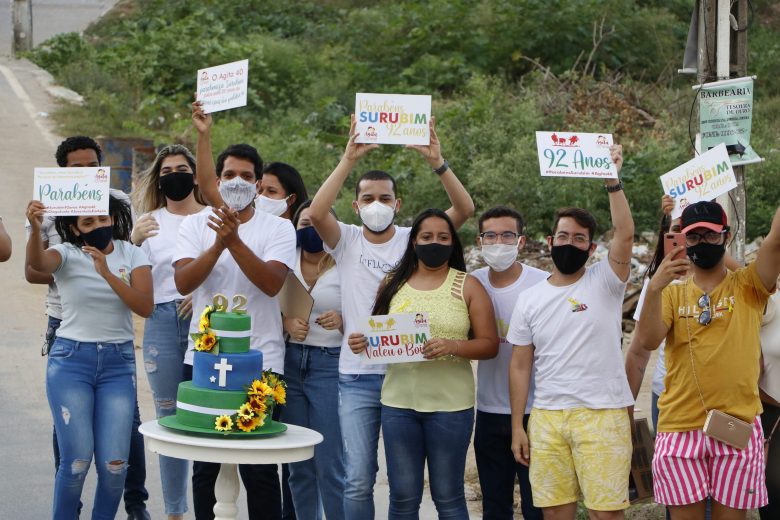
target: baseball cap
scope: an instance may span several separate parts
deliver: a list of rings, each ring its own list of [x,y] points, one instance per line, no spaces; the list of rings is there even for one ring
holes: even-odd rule
[[[686,233],[692,229],[699,227],[703,227],[716,232],[720,232],[727,228],[727,219],[726,214],[721,205],[713,201],[699,201],[684,208],[681,218],[681,232]]]

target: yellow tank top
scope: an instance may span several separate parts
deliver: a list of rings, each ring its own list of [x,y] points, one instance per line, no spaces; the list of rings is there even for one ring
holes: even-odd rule
[[[429,361],[389,364],[381,392],[381,402],[385,405],[400,408],[406,408],[421,412],[458,411],[473,407],[475,390],[474,378],[470,360],[456,356],[448,356]],[[450,268],[446,279],[438,289],[422,291],[404,284],[390,302],[390,313],[409,313],[428,312],[432,337],[460,340],[468,339],[470,320],[467,307],[463,297],[463,289],[466,273]]]

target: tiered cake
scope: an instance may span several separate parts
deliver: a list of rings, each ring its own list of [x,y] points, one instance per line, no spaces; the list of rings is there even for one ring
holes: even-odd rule
[[[231,312],[215,311],[209,306],[200,318],[200,333],[193,335],[196,343],[193,366],[193,380],[180,383],[178,389],[176,415],[160,419],[160,424],[167,427],[194,433],[252,436],[278,433],[286,430],[286,425],[272,420],[273,407],[278,402],[284,404],[284,385],[270,372],[263,373],[263,360],[262,351],[250,350],[251,320],[248,315]]]

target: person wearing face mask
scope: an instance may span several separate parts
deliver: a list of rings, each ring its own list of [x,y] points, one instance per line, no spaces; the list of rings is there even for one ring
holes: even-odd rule
[[[712,518],[745,518],[747,510],[767,505],[762,426],[759,416],[762,411],[759,384],[761,365],[760,324],[765,307],[780,274],[780,208],[774,216],[770,230],[759,248],[756,260],[746,267],[731,271],[726,268],[725,252],[730,233],[725,213],[717,202],[702,201],[686,206],[682,213],[681,226],[686,238],[687,257],[675,260],[674,255],[684,250],[682,245],[666,255],[649,284],[636,331],[644,348],[652,350],[666,337],[666,386],[658,402],[659,416],[653,464],[653,483],[656,500],[668,506],[672,517],[704,518],[706,496],[712,496]],[[711,409],[730,415],[731,427],[739,420],[744,422],[750,438],[745,446],[736,447],[705,432],[705,423]],[[683,283],[670,283],[687,276]]]
[[[143,344],[144,364],[153,395],[157,419],[176,412],[176,397],[179,383],[183,380],[183,361],[187,350],[193,296],[180,294],[175,286],[172,260],[181,223],[189,215],[207,211],[202,203],[195,179],[195,156],[183,145],[169,145],[160,150],[151,167],[141,176],[133,194],[135,205],[142,214],[133,227],[132,241],[147,254],[152,265],[152,274],[155,287],[155,311],[145,322]],[[180,519],[187,510],[188,461],[160,455],[160,472],[165,510],[169,520]]]
[[[479,233],[477,245],[487,266],[471,273],[485,288],[493,305],[500,344],[496,358],[479,361],[477,379],[477,407],[474,440],[474,449],[482,496],[484,520],[509,520],[514,518],[514,490],[516,477],[519,482],[523,519],[542,520],[542,511],[533,504],[527,466],[517,463],[511,451],[511,411],[509,398],[508,368],[513,348],[506,338],[511,316],[518,298],[522,298],[525,290],[547,278],[549,273],[517,261],[518,251],[524,247],[523,217],[515,210],[505,206],[497,206],[486,211],[479,218]],[[526,426],[533,402],[533,379],[531,379],[524,420]]]
[[[634,225],[622,183],[617,179],[607,179],[605,187],[608,194],[614,235],[605,258],[589,267],[585,264],[596,249],[593,239],[596,229],[596,219],[584,208],[563,208],[556,212],[552,234],[547,239],[553,261],[553,270],[550,277],[525,291],[513,311],[507,338],[514,346],[510,363],[510,399],[512,414],[512,450],[518,462],[528,465],[534,504],[543,509],[545,517],[574,520],[580,493],[591,515],[603,519],[620,519],[629,504],[628,487],[632,450],[631,431],[627,407],[634,403],[623,367],[621,318],[625,288],[630,272]],[[535,389],[527,434],[523,422],[533,373]],[[621,146],[615,145],[609,150],[619,172],[623,162]]]
[[[426,361],[390,364],[381,389],[381,420],[390,488],[389,520],[418,517],[424,484],[424,470],[427,462],[431,495],[440,518],[469,519],[464,490],[465,461],[474,421],[474,378],[470,360],[494,358],[499,350],[493,309],[486,291],[475,278],[466,274],[462,247],[453,223],[444,211],[429,208],[415,218],[403,257],[380,286],[372,315],[428,313],[431,337],[422,347]],[[349,347],[357,356],[368,347],[367,338],[358,332],[348,337]]]
[[[131,440],[129,462],[123,499],[128,518],[142,520],[150,518],[145,503],[149,496],[145,486],[146,474],[144,440],[138,429],[141,423],[139,410],[136,404]],[[58,167],[96,167],[102,165],[102,150],[95,140],[87,136],[70,136],[61,142],[55,152],[55,159]],[[46,357],[53,344],[62,321],[63,310],[56,282],[52,274],[39,272],[26,263],[25,268],[25,279],[32,284],[44,284],[48,286],[46,298],[46,313],[48,322],[41,354]],[[41,239],[45,249],[63,242],[57,230],[54,216],[44,215],[40,228]],[[134,213],[129,196],[120,190],[109,189],[110,196],[126,205],[131,221],[135,220]],[[59,467],[60,458],[56,431],[52,435],[55,472]],[[28,240],[32,230],[29,221],[25,225]]]
[[[213,301],[214,295],[225,294],[232,310],[237,295],[246,297],[245,312],[252,317],[252,323],[263,325],[253,327],[250,345],[263,353],[264,369],[270,369],[281,377],[284,372],[284,343],[281,314],[277,295],[295,261],[296,234],[290,221],[256,209],[253,204],[263,165],[262,160],[256,149],[246,144],[230,145],[219,155],[215,164],[212,158],[210,139],[211,116],[204,113],[200,103],[194,102],[192,120],[198,134],[196,179],[205,200],[213,206],[211,210],[186,217],[180,226],[173,262],[176,288],[182,294],[193,293],[193,312],[200,312]],[[281,495],[277,464],[256,465],[241,464],[239,470],[247,492],[249,519],[281,519]],[[214,487],[219,471],[219,464],[195,462],[193,466],[193,498],[196,519],[212,519],[215,501]],[[189,348],[185,358],[185,379],[191,377],[194,345],[190,337]],[[197,320],[191,320],[190,332],[197,332]]]
[[[285,375],[287,386],[287,402],[280,417],[283,422],[311,428],[323,434],[324,441],[315,447],[314,459],[290,464],[289,482],[296,516],[302,520],[321,519],[323,511],[327,518],[343,518],[344,467],[342,438],[339,422],[334,419],[338,411],[338,364],[342,340],[341,297],[339,275],[332,257],[324,251],[323,243],[310,221],[310,200],[301,204],[292,221],[296,228],[298,251],[294,271],[297,278],[309,292],[314,301],[309,321],[293,317],[283,317],[284,331],[289,335],[285,356]]]
[[[282,162],[272,162],[264,167],[262,176],[257,189],[258,194],[255,200],[255,205],[257,209],[283,218],[290,219],[296,214],[303,202],[308,200],[307,190],[300,174],[293,166]]]
[[[136,403],[134,335],[132,312],[147,318],[153,311],[153,288],[150,264],[144,252],[129,242],[131,222],[130,207],[112,196],[109,201],[109,214],[97,216],[55,216],[55,227],[63,242],[44,249],[41,230],[45,208],[39,201],[30,201],[26,214],[31,226],[26,252],[26,264],[36,272],[53,275],[58,288],[62,309],[62,321],[49,354],[46,375],[46,391],[56,430],[60,460],[54,485],[53,519],[75,518],[79,515],[81,491],[94,454],[98,478],[92,518],[115,518],[122,495],[129,461],[132,427]]]
[[[348,225],[340,222],[329,212],[343,185],[360,159],[379,145],[356,143],[355,119],[353,114],[348,143],[340,162],[318,190],[311,205],[310,218],[328,253],[335,259],[340,278],[345,338],[342,344],[339,365],[339,418],[345,445],[346,488],[344,494],[344,517],[348,520],[374,518],[373,488],[378,470],[377,457],[381,412],[380,395],[385,369],[383,365],[364,364],[348,347],[347,336],[355,330],[357,320],[370,314],[379,283],[402,257],[407,245],[410,228],[395,225],[394,221],[401,204],[393,177],[384,171],[368,170],[357,180],[353,207],[363,226]],[[407,147],[420,153],[439,178],[453,205],[446,212],[457,230],[474,213],[474,206],[470,196],[442,156],[440,142],[431,117],[430,125],[430,145]]]

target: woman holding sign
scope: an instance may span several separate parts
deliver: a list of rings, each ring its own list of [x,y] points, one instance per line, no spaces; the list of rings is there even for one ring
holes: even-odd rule
[[[151,167],[142,177],[133,194],[136,207],[142,215],[133,228],[132,241],[147,254],[152,265],[152,275],[154,283],[154,312],[145,322],[143,344],[144,364],[153,395],[157,419],[175,414],[178,384],[183,380],[183,364],[188,345],[188,334],[192,309],[192,295],[181,295],[176,288],[172,263],[180,224],[189,215],[204,211],[195,175],[196,157],[183,145],[168,145],[159,152]],[[165,510],[169,520],[180,519],[187,510],[188,461],[160,455],[160,470]]]
[[[340,282],[333,258],[324,251],[323,242],[312,225],[309,214],[311,201],[304,201],[292,219],[297,235],[297,256],[294,268],[295,275],[314,300],[308,320],[290,316],[283,318],[284,331],[289,335],[285,356],[285,376],[287,384],[287,405],[282,409],[281,420],[286,423],[312,428],[323,435],[325,441],[315,446],[314,459],[290,464],[289,484],[297,518],[304,520],[320,518],[320,502],[327,518],[344,518],[344,504],[345,472],[341,430],[339,421],[334,419],[338,412],[339,401],[338,390],[339,359],[343,334]]]
[[[373,311],[374,315],[401,313],[427,313],[432,337],[422,346],[426,361],[390,364],[381,391],[382,425],[390,490],[389,519],[417,518],[423,491],[424,467],[428,464],[431,494],[440,517],[469,519],[463,488],[466,456],[474,421],[474,379],[470,360],[494,358],[498,351],[498,340],[492,304],[484,288],[477,280],[466,274],[462,246],[452,222],[444,211],[428,208],[414,220],[405,253],[397,266],[387,277],[380,287]],[[349,345],[354,353],[363,352],[369,344],[363,334],[350,334]]]
[[[81,492],[91,459],[95,456],[98,479],[92,518],[114,518],[122,495],[127,469],[132,425],[136,399],[132,312],[147,318],[153,312],[153,294],[150,264],[143,251],[129,243],[131,223],[130,207],[111,196],[109,204],[109,214],[97,216],[57,216],[54,223],[63,242],[44,250],[40,230],[45,209],[39,201],[30,201],[25,214],[32,227],[27,246],[27,263],[36,271],[53,275],[62,301],[63,319],[48,358],[46,378],[47,395],[55,425],[61,460],[56,476],[53,504],[53,519],[76,519]]]

